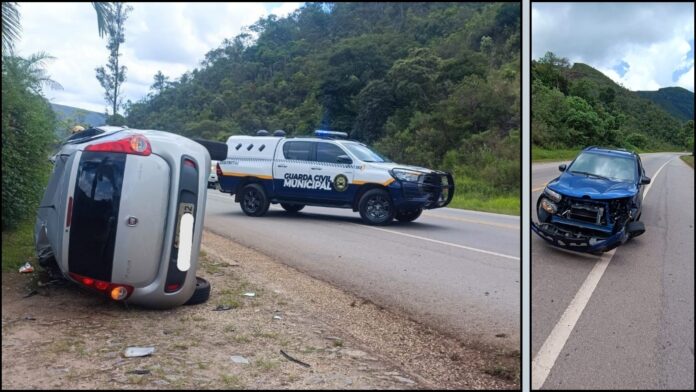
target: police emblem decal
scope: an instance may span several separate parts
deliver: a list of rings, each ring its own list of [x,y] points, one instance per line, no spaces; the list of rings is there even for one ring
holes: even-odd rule
[[[336,191],[341,192],[345,191],[348,187],[348,180],[346,176],[342,174],[338,174],[334,179],[333,184]]]

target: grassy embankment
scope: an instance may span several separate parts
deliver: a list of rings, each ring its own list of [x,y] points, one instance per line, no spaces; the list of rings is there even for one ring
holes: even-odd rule
[[[694,156],[692,155],[684,155],[679,157],[690,166],[693,168],[694,168]]]
[[[502,193],[489,185],[484,183],[469,179],[463,178],[455,178],[455,193],[452,201],[448,207],[488,212],[512,215],[520,215],[520,195],[512,193]]]
[[[37,268],[33,240],[33,220],[28,220],[21,224],[15,229],[2,232],[2,271],[17,271],[21,265],[28,261],[33,265],[35,269]]]

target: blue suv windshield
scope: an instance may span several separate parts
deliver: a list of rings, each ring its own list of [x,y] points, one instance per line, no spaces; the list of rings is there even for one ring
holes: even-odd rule
[[[637,182],[636,163],[633,158],[587,152],[583,152],[575,160],[568,169],[569,173],[591,176],[623,182]]]
[[[380,155],[372,150],[368,147],[364,145],[356,143],[342,143],[346,148],[360,160],[364,162],[391,162],[390,160]]]

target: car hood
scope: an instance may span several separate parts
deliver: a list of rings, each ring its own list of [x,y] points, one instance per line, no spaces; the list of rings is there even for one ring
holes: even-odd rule
[[[638,191],[637,185],[633,183],[623,182],[590,177],[583,175],[576,175],[568,173],[563,173],[562,175],[548,183],[548,187],[552,190],[566,196],[577,198],[589,197],[592,199],[612,199],[630,197],[634,196]]]
[[[393,162],[384,162],[380,163],[372,162],[368,162],[370,163],[365,163],[368,167],[385,170],[390,170],[396,168],[412,170],[427,173],[440,173],[436,171],[426,168],[409,165],[406,165]]]

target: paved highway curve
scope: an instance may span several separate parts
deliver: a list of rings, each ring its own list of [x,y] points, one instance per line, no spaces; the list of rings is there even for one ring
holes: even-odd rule
[[[532,388],[557,389],[694,389],[694,172],[673,153],[641,154],[641,158],[652,183],[644,200],[641,220],[645,223],[647,232],[601,257],[558,250],[549,246],[535,234],[531,232],[532,266]],[[559,174],[558,162],[532,165],[532,219],[536,220],[535,204],[545,184]]]
[[[520,309],[520,228],[519,217],[445,208],[427,211],[413,223],[396,222],[386,228],[363,225],[358,214],[346,209],[307,207],[296,215],[288,214],[277,205],[272,205],[266,216],[256,218],[245,216],[231,195],[211,190],[208,197],[205,221],[206,229],[258,250],[284,263],[388,309],[403,313],[416,320],[467,341],[479,341],[519,351]]]

